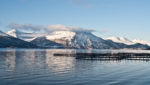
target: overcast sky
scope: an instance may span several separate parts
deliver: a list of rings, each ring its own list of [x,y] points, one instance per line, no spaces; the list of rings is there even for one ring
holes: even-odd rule
[[[130,39],[134,39],[136,38],[145,40],[150,41],[150,0],[0,0],[0,30],[5,31],[11,30],[10,29],[8,25],[12,23],[23,24],[21,25],[29,24],[35,26],[46,26],[58,24],[66,26],[74,26],[84,28],[89,28],[95,30],[96,30],[95,34],[102,37],[117,36],[121,36],[126,37]]]

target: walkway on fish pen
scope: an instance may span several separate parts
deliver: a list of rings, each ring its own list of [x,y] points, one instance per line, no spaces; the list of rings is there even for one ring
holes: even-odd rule
[[[77,59],[81,59],[96,60],[124,60],[122,59],[129,60],[143,60],[150,61],[150,53],[82,53],[68,54],[59,53],[55,53],[54,56],[72,56],[76,58]]]

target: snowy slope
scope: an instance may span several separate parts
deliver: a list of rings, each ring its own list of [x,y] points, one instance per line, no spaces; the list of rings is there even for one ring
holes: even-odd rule
[[[106,40],[111,40],[118,43],[123,43],[129,45],[135,44],[135,43],[131,41],[126,38],[122,37],[113,37],[115,36],[104,39]]]
[[[105,49],[113,47],[105,43],[105,39],[104,41],[103,39],[96,36],[91,33],[77,32],[73,39],[72,40],[71,44],[72,42],[71,47],[78,48],[88,48],[101,49]]]

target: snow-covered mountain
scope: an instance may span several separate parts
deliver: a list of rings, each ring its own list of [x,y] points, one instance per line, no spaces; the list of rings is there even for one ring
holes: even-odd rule
[[[80,48],[83,49],[81,48],[86,49],[93,49],[91,48],[97,49],[101,49],[120,48],[120,46],[119,46],[115,43],[111,41],[107,41],[101,38],[96,36],[89,32],[79,32],[75,31],[77,32],[71,31],[54,31],[56,32],[52,32],[52,33],[45,36],[46,37],[37,38],[36,41],[42,41],[43,38],[50,42],[53,42],[51,41],[58,43],[58,44],[62,44],[65,48],[78,48],[78,49]],[[40,44],[44,45],[42,43],[38,43],[38,45]],[[47,43],[44,47],[47,47]]]
[[[123,43],[129,45],[137,44],[124,37],[117,37],[113,36],[113,37],[106,38],[105,40],[111,40],[118,43]]]
[[[20,39],[10,36],[5,33],[1,31],[0,32],[0,48],[11,48],[9,47],[13,48],[11,47],[16,48],[36,48],[37,46],[33,44]]]
[[[145,40],[134,39],[136,40],[131,41],[135,43],[145,44],[150,46],[150,42],[144,41]]]
[[[139,43],[139,41],[133,41],[126,39],[128,38],[120,37],[112,37],[104,39],[96,36],[90,32],[76,31],[69,31],[71,30],[65,31],[56,31],[49,33],[30,33],[22,32],[18,30],[11,30],[6,33],[8,34],[2,33],[1,34],[1,35],[14,36],[12,37],[18,38],[22,40],[30,42],[35,45],[44,48],[68,48],[85,49],[114,49],[131,48],[135,48],[133,49],[140,48],[145,49],[149,48],[148,44],[144,44],[148,42],[144,42],[144,41]]]
[[[7,34],[16,38],[17,38],[27,41],[31,41],[38,37],[45,35],[46,34],[36,33],[29,33],[20,31],[16,29],[13,29],[9,31],[8,30]]]
[[[126,38],[122,37],[116,37],[112,36],[114,37],[105,38],[105,40],[112,40],[114,42],[127,44],[128,45],[141,44],[150,46],[150,42],[149,42],[142,40],[137,39],[133,40],[130,40]]]

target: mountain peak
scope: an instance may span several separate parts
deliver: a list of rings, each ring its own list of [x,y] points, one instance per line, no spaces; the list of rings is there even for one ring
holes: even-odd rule
[[[18,37],[17,34],[21,32],[20,31],[16,29],[13,29],[9,31],[8,30],[7,34],[16,38]]]

